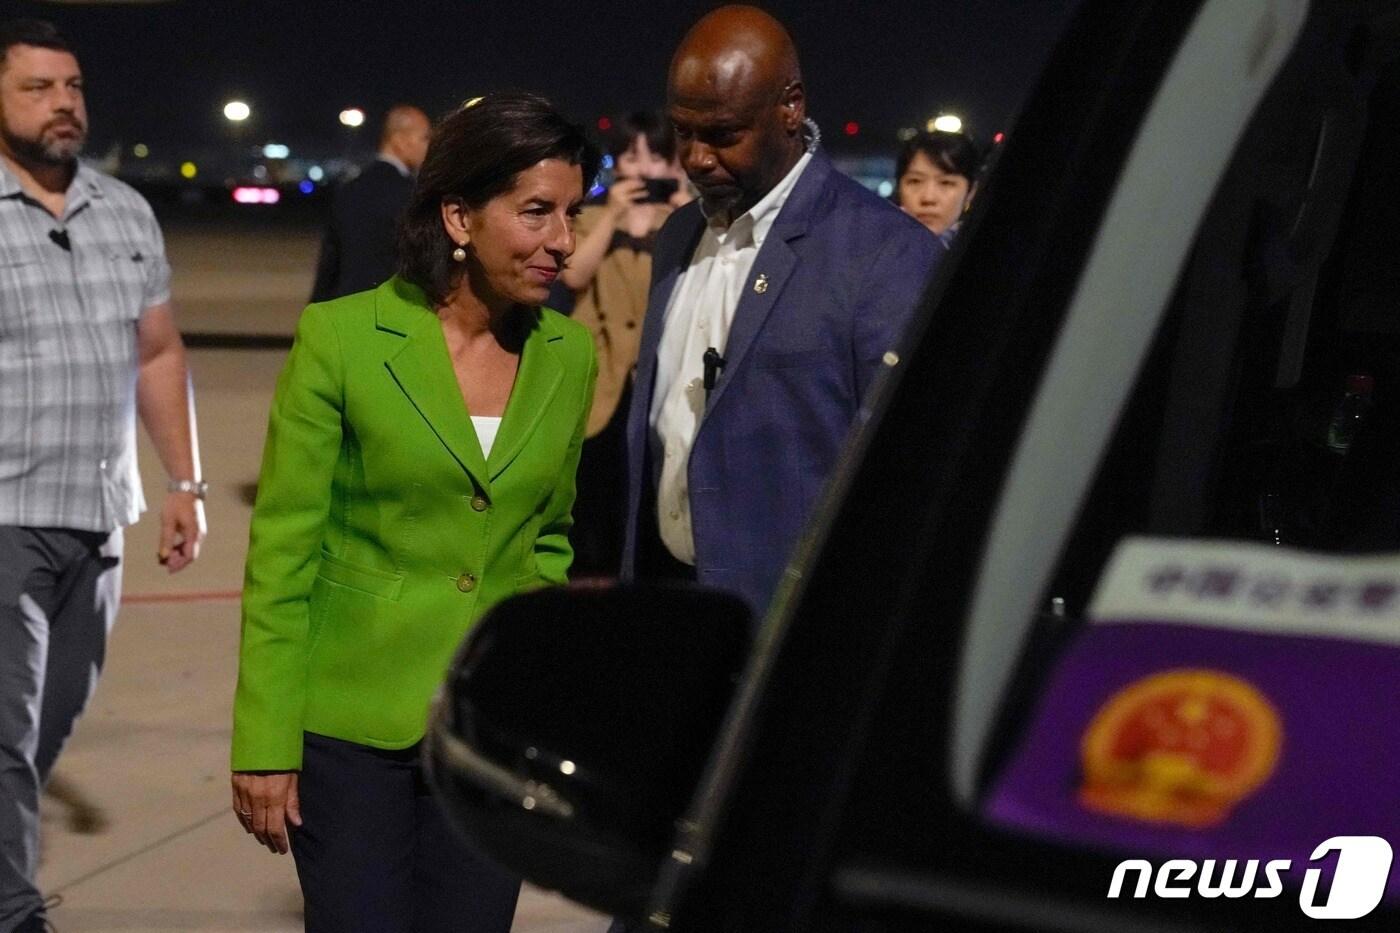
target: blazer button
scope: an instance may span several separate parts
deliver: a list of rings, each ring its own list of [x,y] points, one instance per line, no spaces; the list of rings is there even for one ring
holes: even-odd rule
[[[474,511],[480,512],[485,511],[488,507],[489,504],[485,498],[479,495],[472,497],[470,504]]]
[[[457,578],[456,585],[460,592],[467,593],[471,592],[475,587],[477,583],[477,579],[473,574],[467,573],[463,573]]]

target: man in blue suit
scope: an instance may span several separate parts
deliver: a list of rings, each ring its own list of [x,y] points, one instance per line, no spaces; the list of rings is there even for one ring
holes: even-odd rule
[[[755,7],[727,5],[708,14],[691,29],[671,61],[667,105],[686,172],[701,194],[698,202],[676,211],[661,231],[654,252],[652,284],[628,426],[630,491],[623,578],[684,577],[738,593],[761,615],[831,472],[865,395],[908,321],[944,247],[918,223],[837,171],[820,147],[817,126],[805,116],[805,93],[795,48],[783,25]]]

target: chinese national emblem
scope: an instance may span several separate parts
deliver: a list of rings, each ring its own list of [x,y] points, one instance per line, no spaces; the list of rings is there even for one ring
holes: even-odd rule
[[[1226,673],[1204,669],[1179,669],[1156,674],[1131,683],[1112,696],[1091,721],[1082,741],[1083,782],[1077,799],[1084,808],[1106,814],[1197,829],[1215,826],[1227,818],[1234,806],[1251,795],[1272,773],[1278,761],[1283,734],[1280,718],[1265,696],[1250,683]]]

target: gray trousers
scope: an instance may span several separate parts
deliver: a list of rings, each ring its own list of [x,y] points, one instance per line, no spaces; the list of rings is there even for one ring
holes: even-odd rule
[[[39,839],[39,797],[60,751],[94,689],[104,659],[107,636],[115,619],[120,598],[122,530],[106,533],[0,526],[0,933],[8,933],[27,918],[43,911],[43,899],[35,886]]]

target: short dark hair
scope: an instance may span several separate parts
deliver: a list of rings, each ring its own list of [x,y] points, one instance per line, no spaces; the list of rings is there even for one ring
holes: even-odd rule
[[[441,303],[455,288],[463,267],[450,258],[455,245],[444,232],[440,207],[445,200],[457,199],[474,210],[513,188],[520,173],[546,159],[557,158],[581,167],[585,195],[596,177],[601,153],[580,125],[570,121],[542,96],[524,92],[504,92],[473,99],[440,121],[433,134],[400,228],[398,242],[398,273],[406,280],[422,288],[433,303]]]
[[[44,20],[31,18],[18,18],[0,22],[0,68],[4,67],[10,48],[17,45],[25,45],[72,53],[72,48],[53,23]]]
[[[936,166],[946,172],[964,176],[970,185],[976,182],[982,169],[983,155],[980,149],[970,136],[961,132],[932,131],[919,133],[907,140],[901,148],[896,159],[896,181],[903,178],[915,156],[921,152]]]
[[[638,136],[644,137],[650,150],[669,161],[676,156],[676,144],[674,130],[669,118],[659,112],[649,111],[633,111],[621,117],[614,123],[607,139],[607,152],[615,159],[626,153],[632,146]]]

